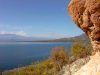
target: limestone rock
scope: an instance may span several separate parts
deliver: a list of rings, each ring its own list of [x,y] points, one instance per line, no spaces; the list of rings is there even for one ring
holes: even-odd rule
[[[91,41],[93,48],[93,49],[95,53],[95,55],[91,57],[90,61],[86,64],[78,71],[73,75],[100,75],[100,0],[71,0],[70,5],[69,3],[68,9],[69,13],[74,21],[77,25],[79,27],[87,34]]]
[[[90,61],[78,71],[73,75],[100,75],[100,53],[98,52],[93,56],[92,56]]]
[[[99,51],[100,53],[100,0],[71,0],[70,5],[69,3],[68,9],[69,13],[74,21],[77,25],[79,27],[88,35],[90,39],[93,46],[93,48],[95,52]]]
[[[90,58],[91,57],[85,57],[87,58],[82,58],[77,60],[71,64],[69,66],[67,63],[66,67],[65,65],[58,75],[72,75],[76,72],[84,65],[88,62],[89,62]]]

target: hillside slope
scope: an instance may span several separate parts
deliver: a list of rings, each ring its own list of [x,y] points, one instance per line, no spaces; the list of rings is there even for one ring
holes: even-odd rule
[[[99,52],[97,53],[93,56],[91,56],[90,61],[85,65],[77,72],[73,75],[100,75],[100,52]]]
[[[79,59],[74,62],[73,62],[73,64],[71,64],[72,66],[70,67],[70,71],[68,71],[67,67],[68,68],[68,66],[65,66],[65,69],[64,69],[64,74],[60,74],[60,75],[100,75],[100,53],[99,52],[97,53],[94,56],[90,56],[90,60],[86,63],[86,60],[83,59]],[[87,59],[87,58],[86,58]],[[74,65],[73,65],[74,64]],[[70,73],[69,72],[70,72]]]

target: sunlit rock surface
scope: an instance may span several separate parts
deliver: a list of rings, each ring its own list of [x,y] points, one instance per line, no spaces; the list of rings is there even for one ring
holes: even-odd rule
[[[73,75],[100,75],[100,53],[98,52],[93,56],[91,56],[91,60],[78,71]]]
[[[77,25],[79,27],[88,35],[90,39],[94,49],[94,52],[98,52],[99,51],[100,53],[100,0],[71,0],[70,4],[69,2],[68,10],[70,15],[74,21]]]
[[[94,55],[92,57],[91,55],[90,61],[86,64],[78,71],[74,74],[71,75],[100,75],[100,0],[71,0],[71,2],[69,4],[68,9],[69,13],[73,20],[79,28],[80,28],[87,34],[91,41],[93,47],[93,51]],[[66,73],[65,75],[67,75]]]
[[[82,58],[77,60],[71,64],[69,66],[68,64],[65,66],[63,68],[60,72],[59,75],[72,75],[76,73],[74,72],[76,72],[84,65],[88,62],[89,62],[90,58],[91,57],[85,57],[87,58]]]

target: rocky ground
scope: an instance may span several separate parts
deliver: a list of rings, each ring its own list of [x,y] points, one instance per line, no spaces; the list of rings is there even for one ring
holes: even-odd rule
[[[97,52],[95,55],[90,57],[90,61],[89,58],[83,59],[79,59],[70,65],[70,70],[69,68],[67,64],[67,66],[63,68],[62,73],[61,75],[100,75],[100,52]],[[84,66],[84,64],[85,64],[85,65]]]
[[[73,75],[100,75],[100,52],[96,53],[95,55],[90,57],[90,61],[85,65],[78,71]]]
[[[91,57],[85,57],[87,58],[82,58],[77,60],[71,64],[69,65],[64,66],[62,70],[60,71],[59,75],[72,75],[76,72],[83,66],[88,62],[89,62],[90,58]]]

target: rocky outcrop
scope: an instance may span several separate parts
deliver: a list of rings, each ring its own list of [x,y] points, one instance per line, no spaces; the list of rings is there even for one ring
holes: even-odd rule
[[[90,39],[93,46],[94,51],[95,53],[99,51],[100,53],[100,0],[71,0],[70,5],[69,3],[68,9],[69,13],[74,21],[77,25],[79,27],[88,35]]]
[[[94,56],[90,56],[90,60],[89,57],[81,59],[76,60],[76,61],[71,64],[70,63],[70,67],[69,65],[65,66],[64,67],[61,71],[59,75],[100,75],[100,54],[98,51]]]
[[[98,52],[93,56],[91,56],[91,60],[78,71],[74,74],[72,75],[100,75],[100,53]],[[66,75],[67,75],[67,74],[66,73]]]
[[[93,56],[91,56],[90,61],[86,64],[78,71],[74,74],[71,75],[100,75],[100,0],[71,0],[71,1],[68,7],[69,14],[70,14],[72,18],[79,28],[80,28],[87,34],[91,41],[95,55]],[[65,75],[67,75],[66,73]]]
[[[71,64],[69,66],[68,64],[65,66],[63,68],[59,73],[58,75],[72,75],[76,73],[80,68],[88,62],[89,62],[90,58],[91,57],[85,57],[87,58],[82,58],[77,60]]]

